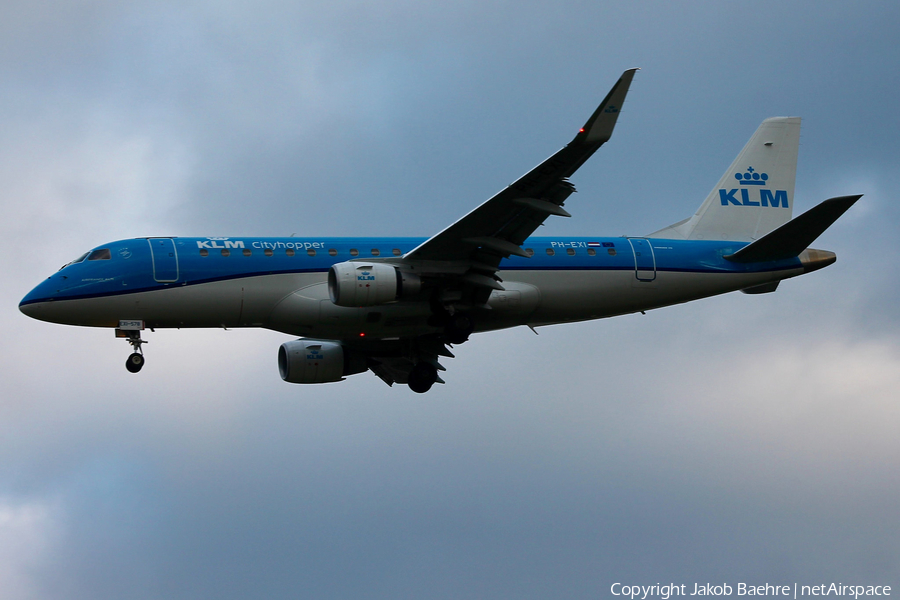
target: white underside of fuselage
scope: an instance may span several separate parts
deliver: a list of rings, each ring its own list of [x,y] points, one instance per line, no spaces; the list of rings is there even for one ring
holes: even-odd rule
[[[370,339],[412,337],[438,331],[426,323],[431,313],[428,302],[398,302],[363,308],[346,308],[333,305],[328,294],[325,273],[297,273],[293,274],[271,274],[189,285],[177,284],[154,290],[83,299],[61,300],[28,305],[28,314],[46,321],[84,326],[117,327],[120,320],[142,320],[148,328],[207,328],[262,327],[298,336],[332,339],[356,338],[362,333]],[[595,319],[647,310],[773,282],[802,274],[803,268],[754,273],[709,273],[658,271],[652,280],[639,280],[634,271],[588,270],[523,270],[498,272],[507,291],[494,291],[489,302],[491,310],[478,309],[476,313],[476,331],[487,331],[523,325],[536,326]]]

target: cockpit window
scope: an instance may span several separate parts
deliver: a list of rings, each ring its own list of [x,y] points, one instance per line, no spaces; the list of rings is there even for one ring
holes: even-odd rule
[[[88,261],[103,260],[109,260],[111,257],[110,251],[107,247],[103,249],[98,249],[91,252],[87,258]]]
[[[79,263],[83,261],[90,253],[91,252],[87,252],[80,256],[76,259],[67,263],[60,268],[60,270],[61,270],[73,264]]]

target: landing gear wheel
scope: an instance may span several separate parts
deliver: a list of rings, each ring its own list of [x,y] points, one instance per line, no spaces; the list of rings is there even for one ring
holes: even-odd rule
[[[127,370],[132,373],[136,373],[140,371],[144,365],[145,360],[142,354],[135,352],[130,355],[127,360],[125,365]]]
[[[461,344],[468,340],[469,336],[474,331],[474,323],[470,316],[464,313],[457,312],[450,317],[445,327],[445,335],[449,343],[454,344]]]
[[[145,360],[142,353],[141,346],[148,342],[142,339],[140,330],[135,330],[131,329],[127,330],[116,329],[116,338],[125,337],[133,349],[133,352],[126,361],[126,369],[131,373],[136,373],[140,371],[144,365]]]
[[[430,363],[425,362],[421,362],[416,364],[410,372],[408,379],[408,384],[411,390],[417,393],[424,393],[430,390],[437,379],[438,375],[436,367]]]

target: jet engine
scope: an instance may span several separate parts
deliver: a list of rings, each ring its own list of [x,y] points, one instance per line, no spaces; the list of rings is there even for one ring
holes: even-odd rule
[[[340,343],[306,339],[300,339],[280,345],[278,356],[279,373],[284,381],[292,383],[323,383],[341,381],[344,376],[367,371],[365,357],[349,353]]]
[[[330,298],[335,305],[346,307],[360,307],[384,304],[417,294],[421,288],[421,280],[417,275],[402,271],[393,265],[382,263],[370,263],[349,261],[335,264],[331,267],[328,274],[328,287]]]

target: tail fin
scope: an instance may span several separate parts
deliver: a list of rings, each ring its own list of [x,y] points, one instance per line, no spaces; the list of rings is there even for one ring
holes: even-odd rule
[[[692,217],[651,234],[646,237],[667,239],[750,241],[758,239],[791,220],[799,141],[800,117],[773,117],[764,121],[697,211]]]

